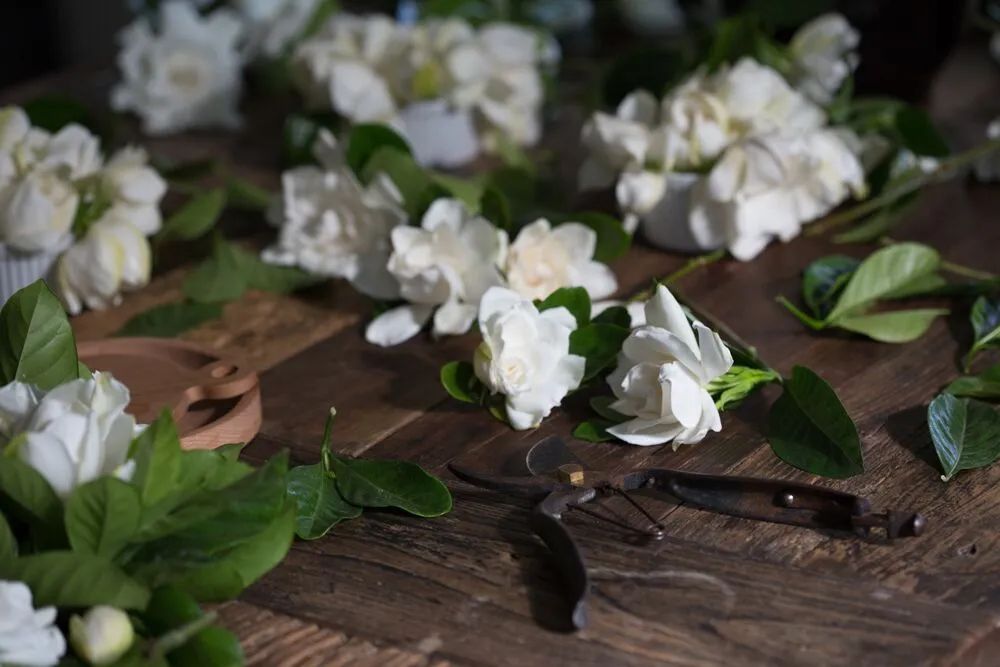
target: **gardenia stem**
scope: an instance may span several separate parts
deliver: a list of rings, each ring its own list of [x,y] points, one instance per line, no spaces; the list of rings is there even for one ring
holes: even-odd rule
[[[852,208],[830,216],[809,226],[805,232],[807,236],[820,235],[866,216],[935,181],[951,175],[960,168],[970,164],[1000,148],[1000,137],[983,143],[969,150],[943,161],[932,171],[909,179],[898,187],[884,192]]]

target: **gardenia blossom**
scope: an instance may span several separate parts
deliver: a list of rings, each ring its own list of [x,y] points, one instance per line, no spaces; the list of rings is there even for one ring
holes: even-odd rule
[[[749,57],[743,57],[734,65],[725,67],[715,74],[707,84],[728,112],[736,137],[773,131],[793,136],[819,128],[826,124],[826,115],[822,110],[789,84],[777,71]]]
[[[48,482],[59,497],[66,498],[78,486],[103,476],[112,475],[125,480],[131,479],[136,464],[127,458],[129,447],[136,433],[135,418],[124,412],[130,401],[129,389],[108,374],[95,372],[91,379],[78,379],[58,386],[46,392],[26,383],[14,382],[0,388],[0,447],[13,447],[13,452],[6,450],[5,455],[15,456],[38,471]],[[4,616],[0,614],[0,638],[2,634]]]
[[[476,375],[491,392],[505,396],[507,420],[514,429],[522,430],[536,427],[569,392],[578,388],[584,376],[585,358],[569,353],[570,334],[576,329],[576,320],[566,308],[560,307],[539,312],[533,302],[506,288],[492,287],[481,299],[478,316],[483,342],[475,351],[474,366]]]
[[[0,580],[0,664],[30,667],[48,667],[57,664],[66,652],[66,643],[55,623],[57,609],[51,605],[37,610],[33,607],[31,590],[22,582]]]
[[[90,609],[82,616],[74,615],[70,618],[69,627],[70,642],[76,653],[91,665],[111,665],[121,658],[133,644],[135,635],[130,619],[124,611],[107,605],[98,605]]]
[[[574,286],[584,287],[592,299],[602,299],[617,291],[617,282],[613,273],[608,266],[593,259],[597,240],[596,232],[583,224],[575,222],[566,222],[554,227],[545,219],[540,219],[521,229],[516,239],[510,246],[504,267],[509,287],[523,296],[532,299],[544,299],[559,288]]]
[[[190,3],[180,0],[167,0],[160,5],[156,31],[146,19],[139,19],[124,29],[120,36],[122,47],[117,58],[123,79],[112,91],[111,105],[117,111],[133,111],[142,118],[144,132],[153,135],[163,135],[194,128],[234,128],[240,124],[238,106],[242,83],[242,57],[238,50],[244,26],[236,14],[228,9],[218,9],[203,18]]]
[[[63,245],[63,240],[69,235],[79,201],[79,194],[72,184],[58,173],[50,170],[33,171],[11,183],[0,192],[0,242],[26,253],[45,251]]]
[[[378,299],[393,299],[399,296],[399,285],[386,267],[391,252],[390,235],[393,229],[407,221],[400,204],[401,196],[390,179],[381,174],[367,187],[361,185],[347,164],[333,134],[323,130],[314,149],[322,167],[302,166],[283,173],[281,204],[274,221],[280,226],[278,243],[262,253],[265,261],[282,265],[296,265],[317,275],[346,278],[361,292]]]
[[[504,283],[499,269],[507,253],[508,238],[506,232],[498,229],[484,218],[471,216],[463,203],[457,199],[442,198],[434,201],[425,213],[420,227],[406,226],[395,227],[391,232],[392,254],[388,262],[388,271],[399,281],[399,293],[408,303],[390,310],[376,318],[367,328],[366,338],[369,342],[383,346],[398,344],[414,336],[433,315],[433,335],[464,334],[475,320],[480,299],[489,288]]]
[[[136,147],[125,147],[116,152],[109,160],[100,174],[100,186],[103,195],[111,203],[110,207],[114,214],[133,225],[146,236],[151,236],[160,230],[162,222],[160,203],[167,190],[167,184],[157,171],[149,166],[149,157],[144,149]]]
[[[858,57],[855,52],[860,40],[860,35],[843,16],[837,13],[829,13],[820,16],[803,25],[794,35],[789,45],[789,50],[792,60],[791,80],[796,87],[816,104],[828,105],[858,64]]]
[[[691,231],[703,247],[726,247],[735,258],[745,261],[755,258],[774,238],[787,242],[800,233],[802,225],[826,214],[853,194],[860,197],[865,191],[864,171],[858,159],[837,134],[830,130],[819,130],[800,137],[789,137],[774,133],[749,138],[729,148],[706,178],[692,193]]]
[[[151,252],[149,243],[143,232],[132,223],[125,212],[111,208],[91,226],[85,236],[80,239],[61,256],[56,267],[55,289],[68,313],[76,315],[86,308],[100,310],[119,305],[122,291],[135,290],[148,284],[151,272]]]
[[[617,399],[609,407],[632,419],[608,428],[609,433],[629,444],[648,446],[673,442],[675,450],[679,445],[699,443],[710,431],[721,431],[720,415],[707,388],[712,381],[727,372],[733,364],[731,353],[717,334],[698,322],[690,323],[680,305],[666,287],[661,285],[645,307],[645,324],[635,329],[624,342],[617,367],[606,379]]]
[[[246,52],[249,59],[261,55],[270,58],[276,58],[285,54],[303,34],[320,5],[320,0],[236,0],[235,5],[245,23],[248,35]]]
[[[632,93],[622,100],[613,116],[599,111],[585,124],[582,133],[582,141],[588,152],[587,156],[581,166],[578,179],[581,190],[607,187],[612,184],[621,172],[631,168],[644,168],[650,145],[650,137],[658,117],[658,102],[650,93],[641,90]]]

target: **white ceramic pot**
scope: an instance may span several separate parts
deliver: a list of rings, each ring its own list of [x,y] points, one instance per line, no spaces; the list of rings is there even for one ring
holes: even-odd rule
[[[426,167],[456,168],[464,165],[475,159],[481,150],[471,110],[454,109],[444,100],[439,99],[409,104],[400,114],[403,134],[410,145],[417,162]]]
[[[706,234],[696,234],[693,230],[691,211],[693,191],[704,184],[705,176],[700,174],[676,172],[670,172],[663,175],[665,184],[663,195],[657,204],[640,216],[642,235],[652,245],[662,249],[686,253],[700,253],[712,251],[720,247],[716,235],[707,235],[715,238],[706,238]]]
[[[0,306],[8,300],[14,293],[40,279],[50,279],[55,265],[60,256],[72,244],[72,237],[67,235],[64,240],[54,248],[39,252],[31,253],[26,253],[0,243]]]

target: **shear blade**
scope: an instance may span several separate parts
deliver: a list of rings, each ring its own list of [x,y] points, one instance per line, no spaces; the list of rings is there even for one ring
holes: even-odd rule
[[[562,466],[568,464],[576,464],[585,468],[587,467],[581,459],[571,452],[563,440],[556,436],[550,436],[540,441],[531,447],[525,458],[525,463],[529,472],[533,475],[540,476],[552,475]]]

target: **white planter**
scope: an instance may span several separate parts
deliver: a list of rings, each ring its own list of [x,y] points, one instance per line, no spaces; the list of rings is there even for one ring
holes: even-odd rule
[[[686,253],[701,253],[715,250],[720,247],[717,234],[696,234],[693,229],[691,212],[692,192],[704,183],[705,175],[690,173],[671,173],[663,174],[665,184],[663,196],[648,212],[640,215],[642,235],[652,245],[662,249]]]
[[[59,257],[72,244],[72,237],[67,235],[62,243],[51,249],[33,253],[25,253],[0,243],[0,307],[17,291],[40,279],[49,279]]]
[[[471,111],[454,109],[444,100],[431,100],[411,104],[402,110],[400,116],[403,134],[409,143],[417,162],[426,167],[456,168],[469,163],[479,155],[480,149],[479,141]]]

